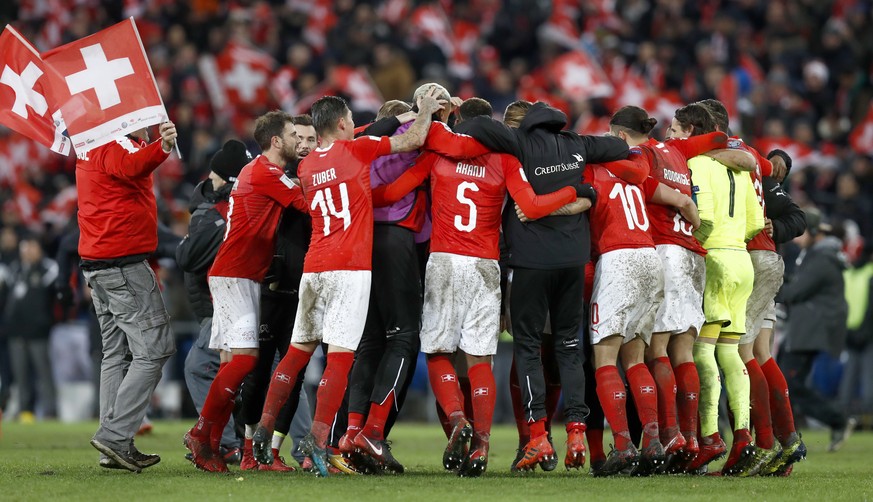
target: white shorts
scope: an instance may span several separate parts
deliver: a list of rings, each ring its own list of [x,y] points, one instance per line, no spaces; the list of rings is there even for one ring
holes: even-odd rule
[[[472,356],[486,356],[496,354],[498,339],[501,295],[500,288],[500,269],[496,260],[436,252],[431,254],[427,262],[421,336],[421,351],[427,354],[453,352],[459,348]]]
[[[659,333],[681,334],[692,328],[699,332],[705,320],[703,309],[703,293],[705,288],[706,268],[704,257],[678,245],[667,244],[655,246],[662,262],[664,271],[664,299],[658,310],[653,331]]]
[[[650,342],[656,314],[664,296],[664,274],[661,259],[653,248],[641,248],[639,249],[620,249],[608,252],[602,255],[596,265],[591,306],[591,340],[594,345],[611,335],[623,335],[625,343],[637,336],[642,337],[647,344]]]
[[[250,279],[229,277],[209,277],[208,282],[213,304],[213,314],[211,334],[209,349],[228,351],[232,349],[255,349],[259,347],[258,335],[259,331],[260,284]]]
[[[292,343],[307,343],[319,341],[353,351],[357,350],[364,330],[368,309],[371,284],[371,270],[338,270],[303,274],[299,289],[299,302],[291,339]]]
[[[746,344],[754,341],[762,328],[771,328],[775,325],[776,315],[774,299],[783,282],[784,270],[784,263],[782,258],[778,253],[765,250],[754,250],[749,252],[752,261],[755,277],[752,293],[747,302],[746,327],[746,332],[740,339],[740,344]]]

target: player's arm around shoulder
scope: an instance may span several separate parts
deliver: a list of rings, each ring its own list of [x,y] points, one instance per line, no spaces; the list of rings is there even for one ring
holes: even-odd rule
[[[442,109],[446,102],[436,98],[440,92],[437,87],[433,87],[419,99],[418,103],[419,111],[412,125],[406,132],[398,136],[394,136],[390,137],[391,147],[391,153],[407,152],[418,149],[424,144],[431,126],[433,114]]]
[[[763,209],[758,200],[754,185],[750,175],[744,176],[739,177],[744,179],[743,183],[746,184],[745,196],[746,216],[746,232],[745,239],[747,243],[753,239],[758,233],[764,229],[765,221]]]
[[[712,159],[706,156],[698,156],[691,159],[687,163],[692,175],[692,193],[697,206],[700,222],[700,226],[694,233],[695,238],[701,243],[705,243],[714,228],[715,221],[715,205],[712,175],[713,167],[720,167],[723,171],[725,168]]]

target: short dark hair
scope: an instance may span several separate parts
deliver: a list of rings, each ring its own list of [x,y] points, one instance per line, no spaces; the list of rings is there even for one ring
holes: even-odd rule
[[[297,115],[293,117],[294,123],[295,125],[308,126],[313,126],[313,121],[311,116],[307,114],[300,114],[302,115]]]
[[[782,158],[785,164],[788,171],[790,171],[792,166],[792,160],[790,156],[784,151],[780,149],[775,149],[767,154],[766,158],[769,160],[776,156],[778,156]]]
[[[311,108],[311,112],[314,126],[318,135],[323,136],[335,131],[339,120],[347,115],[349,109],[345,100],[339,97],[333,96],[324,96],[316,101]]]
[[[610,126],[621,128],[628,132],[644,135],[648,136],[657,123],[657,119],[648,116],[646,110],[636,106],[624,106],[614,113],[610,121]]]
[[[727,133],[729,128],[729,116],[726,108],[721,101],[714,99],[707,99],[697,102],[704,106],[710,113],[715,121],[716,125],[720,131]]]
[[[490,103],[484,99],[476,97],[472,97],[464,101],[459,108],[459,115],[462,120],[468,120],[474,117],[481,116],[486,116],[490,117],[493,113],[493,109]]]
[[[287,123],[294,123],[294,118],[289,114],[280,110],[273,110],[263,115],[256,120],[254,132],[254,139],[262,151],[267,151],[270,147],[272,138],[276,136],[282,136]]]
[[[716,125],[715,120],[712,115],[706,107],[697,103],[692,103],[678,109],[675,113],[675,118],[684,130],[692,129],[692,136],[710,133],[716,131]]]

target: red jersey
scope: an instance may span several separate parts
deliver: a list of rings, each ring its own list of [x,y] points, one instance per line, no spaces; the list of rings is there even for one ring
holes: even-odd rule
[[[692,184],[691,173],[687,165],[687,160],[708,151],[725,146],[727,136],[721,131],[683,139],[672,139],[662,142],[652,139],[640,146],[651,167],[650,176],[655,180],[688,196],[692,196]],[[653,203],[648,206],[652,236],[656,245],[671,244],[680,246],[704,256],[706,252],[692,233],[692,227],[675,208]]]
[[[601,164],[588,164],[583,175],[584,181],[594,186],[598,195],[595,205],[589,210],[592,256],[598,257],[612,250],[654,247],[654,242],[649,231],[650,223],[645,201],[651,198],[658,185],[654,179],[648,178],[640,185],[629,184],[615,175]]]
[[[430,176],[432,199],[432,214],[433,228],[430,247],[430,252],[442,252],[495,260],[499,258],[498,245],[502,211],[507,191],[528,217],[535,219],[543,217],[576,199],[575,188],[565,187],[551,194],[537,195],[524,177],[522,166],[514,156],[500,153],[492,153],[459,161],[428,152],[417,159],[416,164],[391,184],[375,189],[373,193],[374,203],[378,205],[390,204],[394,199],[399,199]]]
[[[377,158],[391,153],[391,143],[388,137],[363,136],[350,141],[342,140],[336,141],[326,148],[317,148],[300,163],[298,170],[312,222],[312,237],[304,262],[304,273],[310,273],[339,270],[372,270],[372,247],[374,222],[370,180],[370,163]]]
[[[744,143],[739,137],[732,137],[728,142],[728,148],[741,149],[750,153],[755,156],[757,162],[757,166],[756,170],[749,173],[752,179],[754,188],[760,205],[764,211],[766,218],[766,208],[763,191],[763,176],[770,176],[772,173],[772,163],[767,159],[761,156],[757,150]],[[747,250],[764,250],[776,252],[776,246],[771,236],[764,231],[760,231],[747,245]]]
[[[228,203],[227,224],[224,238],[208,276],[246,278],[260,283],[265,277],[273,257],[276,244],[276,231],[283,208],[293,205],[297,209],[305,213],[305,203],[301,188],[285,175],[284,170],[261,155],[245,166],[235,182]]]
[[[154,253],[157,248],[157,209],[153,186],[152,172],[169,156],[163,152],[160,140],[148,145],[124,137],[76,156],[76,181],[79,204],[78,219],[81,233],[78,246],[80,256],[86,260],[105,260],[129,256]]]

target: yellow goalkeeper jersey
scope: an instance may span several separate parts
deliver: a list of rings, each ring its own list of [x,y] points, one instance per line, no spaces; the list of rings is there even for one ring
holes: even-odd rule
[[[705,249],[729,249],[746,250],[746,243],[764,228],[764,215],[756,195],[750,173],[734,171],[708,156],[697,156],[687,162],[692,174],[692,182],[701,222],[712,222],[712,229],[708,236],[701,243]]]

